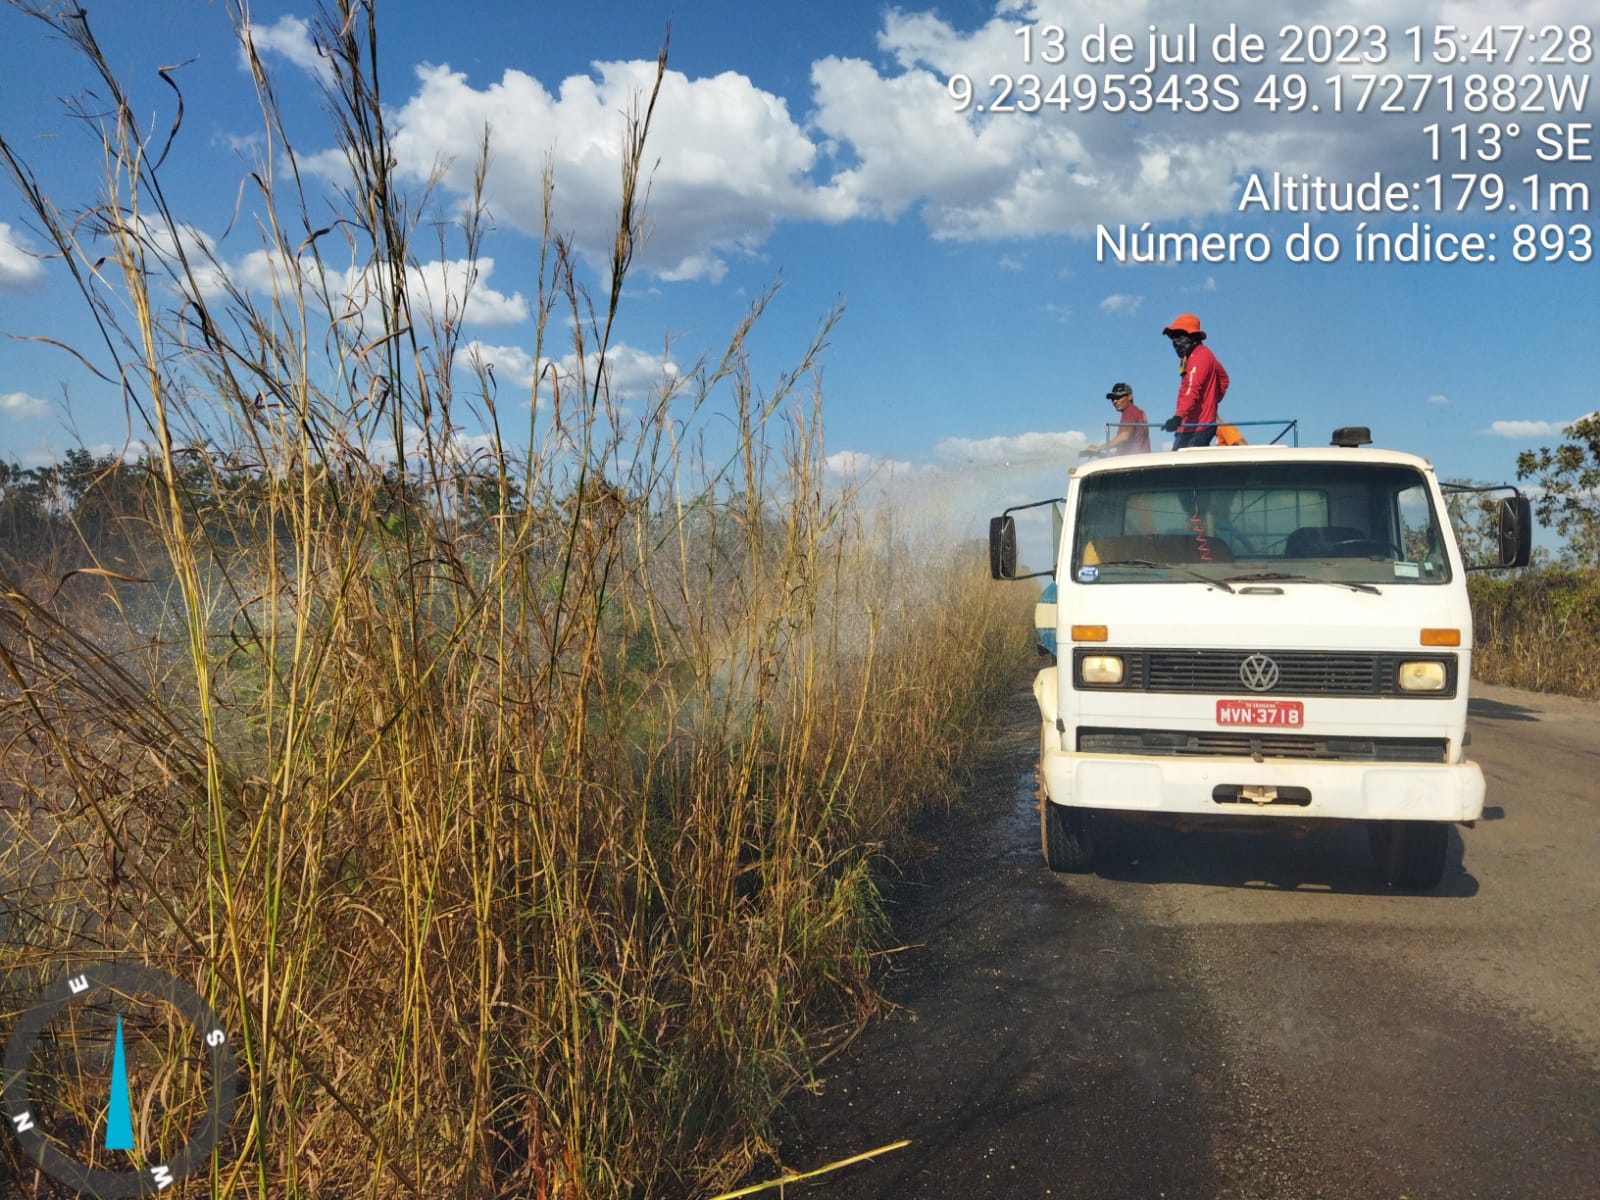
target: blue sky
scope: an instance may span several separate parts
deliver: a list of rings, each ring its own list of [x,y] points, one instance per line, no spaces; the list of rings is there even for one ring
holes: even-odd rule
[[[754,379],[765,384],[794,363],[828,310],[846,305],[822,361],[827,448],[837,469],[885,465],[874,486],[940,502],[965,525],[996,505],[1053,493],[1082,443],[1103,439],[1109,384],[1126,379],[1154,420],[1171,413],[1177,364],[1160,330],[1178,312],[1198,312],[1234,383],[1222,411],[1234,420],[1299,417],[1305,442],[1340,424],[1370,424],[1379,443],[1427,455],[1446,478],[1511,479],[1515,456],[1596,407],[1594,347],[1600,300],[1595,263],[1509,262],[1515,215],[1472,213],[1368,218],[1390,233],[1424,220],[1440,231],[1496,233],[1496,264],[1356,264],[1350,217],[1236,212],[1251,174],[1408,182],[1464,171],[1600,185],[1594,162],[1538,162],[1529,132],[1537,123],[1594,124],[1597,100],[1562,115],[1449,113],[1432,100],[1416,113],[1272,113],[1251,101],[1265,75],[1299,73],[1318,86],[1335,68],[1276,64],[1285,25],[1380,25],[1386,33],[1384,64],[1339,70],[1453,75],[1490,71],[1594,80],[1594,61],[1527,65],[1528,56],[1581,58],[1580,36],[1537,31],[1592,24],[1593,9],[1576,1],[1371,3],[1205,6],[1138,0],[1116,7],[1069,1],[781,6],[699,0],[562,5],[490,1],[453,7],[388,0],[381,7],[383,91],[402,171],[416,181],[449,160],[436,205],[446,217],[464,189],[475,132],[491,124],[490,203],[497,221],[466,333],[502,380],[529,377],[539,168],[554,162],[558,227],[572,234],[597,278],[615,202],[620,113],[647,79],[671,18],[670,72],[656,115],[649,239],[625,298],[616,386],[625,393],[719,350],[753,296],[782,285],[752,342]],[[239,281],[261,267],[250,221],[231,221],[258,116],[226,5],[184,0],[89,6],[95,34],[161,128],[172,109],[155,67],[181,62],[187,118],[166,174],[181,218]],[[1180,33],[1196,22],[1202,61],[1162,70],[1174,76],[1238,74],[1244,102],[1236,113],[957,113],[946,81],[970,74],[982,100],[995,73],[1088,76],[1114,69],[1081,63],[1082,37],[1102,24],[1146,49],[1149,27]],[[95,188],[95,149],[58,102],[89,84],[73,54],[9,6],[0,16],[0,128],[58,197],[82,204]],[[83,441],[101,450],[120,445],[129,427],[116,395],[48,346],[0,342],[0,457],[35,463],[74,444],[62,400]],[[0,333],[84,341],[84,312],[59,264],[32,258],[44,247],[13,187],[0,190]],[[320,113],[308,2],[254,3],[251,24],[312,165],[334,144]],[[1096,227],[1148,222],[1156,232],[1265,233],[1274,246],[1271,262],[1118,265],[1097,254]],[[1510,65],[1412,63],[1405,28],[1478,30],[1515,22],[1531,31]],[[1423,126],[1495,121],[1526,127],[1496,163],[1430,161]],[[1342,240],[1333,264],[1285,262],[1284,236],[1306,220]],[[1230,22],[1266,41],[1263,66],[1216,65],[1206,47]],[[1066,62],[1023,64],[1018,27],[1065,29]],[[1593,206],[1549,221],[1596,227]]]

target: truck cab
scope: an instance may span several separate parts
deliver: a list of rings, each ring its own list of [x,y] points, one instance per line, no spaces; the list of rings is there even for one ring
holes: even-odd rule
[[[1366,447],[1366,430],[1340,430],[1329,447],[1253,446],[1194,448],[1093,462],[1074,469],[1057,508],[1060,535],[1049,575],[1054,587],[1053,637],[1038,638],[1053,660],[1034,680],[1041,717],[1040,795],[1042,851],[1052,869],[1082,872],[1093,865],[1095,814],[1141,815],[1182,824],[1367,821],[1380,872],[1394,886],[1433,888],[1443,877],[1450,824],[1470,824],[1482,814],[1484,776],[1464,751],[1473,634],[1465,577],[1470,568],[1523,566],[1530,549],[1531,516],[1527,499],[1513,492],[1494,509],[1496,561],[1466,564],[1448,522],[1443,491],[1429,462],[1412,454]],[[1014,509],[991,522],[991,567],[996,578],[1018,577]]]

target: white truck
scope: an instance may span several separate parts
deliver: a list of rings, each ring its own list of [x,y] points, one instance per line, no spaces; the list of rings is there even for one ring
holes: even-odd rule
[[[1008,509],[990,523],[991,574],[998,579],[1052,577],[1056,603],[1041,605],[1051,663],[1034,681],[1041,716],[1040,813],[1043,856],[1054,871],[1086,871],[1093,863],[1096,814],[1155,817],[1187,827],[1218,823],[1239,829],[1365,821],[1383,878],[1397,887],[1433,889],[1444,875],[1450,824],[1471,825],[1481,814],[1486,790],[1482,773],[1464,754],[1473,633],[1465,572],[1526,565],[1533,531],[1529,501],[1516,491],[1486,508],[1494,561],[1466,564],[1447,518],[1444,494],[1429,462],[1412,454],[1367,448],[1371,434],[1360,427],[1337,430],[1329,447],[1249,445],[1130,455],[1087,463],[1071,470],[1066,497]],[[1016,513],[1053,505],[1059,530],[1052,570],[1018,575]]]

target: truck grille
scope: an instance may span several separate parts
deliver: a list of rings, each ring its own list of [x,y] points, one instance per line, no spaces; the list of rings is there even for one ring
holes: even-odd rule
[[[1416,699],[1444,699],[1456,696],[1458,661],[1453,654],[1308,651],[1181,649],[1120,649],[1093,647],[1074,651],[1074,678],[1080,678],[1076,660],[1087,654],[1121,656],[1124,662],[1124,682],[1115,690],[1186,694],[1199,693],[1229,696],[1377,696]],[[1406,692],[1398,687],[1398,672],[1401,661],[1430,660],[1444,662],[1447,677],[1444,691]],[[1240,672],[1246,659],[1259,654],[1271,659],[1279,674],[1275,685],[1259,693],[1245,688]]]
[[[1300,733],[1275,734],[1252,731],[1182,731],[1081,727],[1077,734],[1077,748],[1081,753],[1122,754],[1145,756],[1218,756],[1311,759],[1342,761],[1407,762],[1437,763],[1447,761],[1449,739],[1437,738],[1319,736]]]

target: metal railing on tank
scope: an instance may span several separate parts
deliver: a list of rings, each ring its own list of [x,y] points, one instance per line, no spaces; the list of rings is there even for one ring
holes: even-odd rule
[[[1225,427],[1241,430],[1248,428],[1267,428],[1278,431],[1266,441],[1247,441],[1242,444],[1267,445],[1282,444],[1287,437],[1289,446],[1298,447],[1298,419],[1277,418],[1243,421],[1232,421],[1187,425],[1180,427],[1187,431],[1209,429],[1214,430]],[[1120,423],[1107,422],[1105,426],[1105,441],[1110,442],[1117,432],[1124,429],[1147,429],[1156,434],[1164,432],[1164,422]]]

